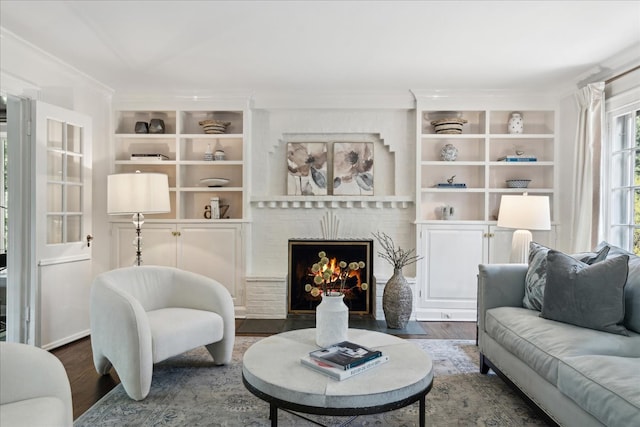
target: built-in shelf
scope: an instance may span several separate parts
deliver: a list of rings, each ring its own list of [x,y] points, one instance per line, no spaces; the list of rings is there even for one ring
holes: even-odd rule
[[[278,209],[301,209],[324,208],[375,208],[379,209],[392,208],[406,209],[412,207],[414,203],[413,197],[407,196],[332,196],[257,196],[251,198],[251,205],[257,208]]]

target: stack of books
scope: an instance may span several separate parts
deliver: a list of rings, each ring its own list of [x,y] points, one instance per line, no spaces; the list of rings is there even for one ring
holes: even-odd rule
[[[533,162],[537,161],[537,157],[535,156],[524,156],[512,155],[508,155],[506,156],[500,157],[499,156],[498,161],[512,162]]]
[[[167,160],[170,158],[169,157],[163,154],[157,153],[145,154],[139,153],[135,153],[130,155],[130,160],[135,161],[158,161]]]
[[[467,187],[466,183],[438,183],[437,186],[439,188],[465,188]]]
[[[300,359],[302,364],[337,380],[343,380],[363,372],[367,371],[388,361],[389,357],[376,350],[372,350],[357,344],[347,341],[345,341],[325,348],[311,352]]]

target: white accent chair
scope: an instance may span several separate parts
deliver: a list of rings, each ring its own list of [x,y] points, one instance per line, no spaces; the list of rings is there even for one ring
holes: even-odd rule
[[[106,375],[114,367],[128,395],[135,400],[142,400],[149,394],[154,364],[205,344],[217,366],[230,363],[235,339],[235,317],[233,301],[227,289],[215,280],[193,273],[169,267],[153,266],[138,266],[118,269],[99,274],[92,284],[90,300],[91,338],[94,363],[99,374]]]
[[[58,358],[47,351],[30,345],[7,342],[0,342],[0,426],[24,427],[45,427],[62,426],[69,427],[73,425],[73,411],[71,390],[69,380],[64,367]]]

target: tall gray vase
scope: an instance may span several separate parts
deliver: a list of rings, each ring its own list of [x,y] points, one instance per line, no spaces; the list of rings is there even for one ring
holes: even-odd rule
[[[383,300],[383,309],[388,329],[404,329],[412,313],[413,301],[413,297],[411,289],[402,273],[402,269],[394,269],[394,274],[387,282],[384,289]]]

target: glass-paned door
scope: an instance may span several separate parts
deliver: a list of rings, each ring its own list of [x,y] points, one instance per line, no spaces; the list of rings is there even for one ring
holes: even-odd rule
[[[55,119],[47,118],[47,199],[46,214],[47,218],[46,235],[46,244],[59,244],[75,242],[80,242],[83,238],[83,217],[87,212],[83,212],[84,180],[82,174],[84,161],[83,144],[83,128],[74,124],[63,122]]]

